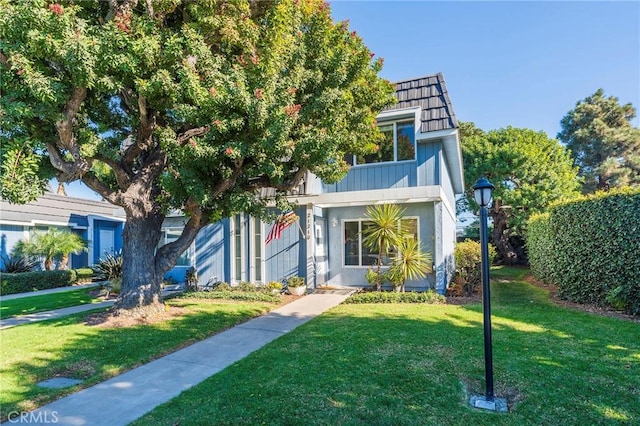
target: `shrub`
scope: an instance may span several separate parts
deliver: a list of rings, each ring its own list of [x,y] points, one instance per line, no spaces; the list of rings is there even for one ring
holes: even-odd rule
[[[370,292],[356,293],[345,300],[345,303],[352,304],[393,303],[415,303],[438,304],[442,304],[446,302],[445,297],[431,290],[424,292],[406,292],[402,293],[394,292]]]
[[[94,276],[94,272],[93,269],[89,268],[79,268],[74,270],[76,273],[77,278],[77,282],[91,282]]]
[[[211,288],[212,291],[219,291],[217,292],[226,291],[231,291],[234,289],[233,288],[230,284],[225,282],[220,281],[215,283],[214,283]]]
[[[457,243],[454,250],[454,254],[457,276],[452,285],[451,292],[455,294],[462,293],[471,296],[476,290],[481,283],[481,266],[482,262],[481,255],[481,246],[479,242],[468,239],[462,242]],[[491,264],[496,254],[494,247],[489,244],[489,264]]]
[[[0,280],[0,294],[6,295],[55,288],[60,287],[69,286],[76,282],[76,274],[75,270],[56,270],[52,271],[38,271],[10,274],[2,274],[2,280]]]
[[[186,291],[196,291],[198,286],[198,281],[199,283],[197,269],[192,266],[186,271],[185,282]]]
[[[6,273],[17,273],[30,272],[34,270],[38,266],[39,262],[24,256],[16,256],[8,257],[3,255],[2,257],[3,267],[1,272]]]
[[[640,269],[640,227],[638,216],[640,209],[640,189],[624,189],[595,194],[552,206],[547,217],[541,216],[535,218],[527,234],[527,247],[532,264],[532,271],[538,279],[558,286],[558,294],[563,298],[576,302],[609,305],[635,315],[640,314],[640,281],[637,276]]]
[[[273,295],[268,293],[252,291],[254,292],[245,292],[222,290],[220,291],[194,292],[181,296],[186,298],[207,299],[222,299],[226,300],[249,301],[279,302],[281,301],[279,295]]]
[[[250,282],[246,281],[242,281],[232,288],[236,291],[251,292],[255,292],[258,290],[256,285]]]
[[[301,277],[292,277],[288,278],[287,282],[287,286],[291,288],[295,287],[299,287],[306,286],[305,280]]]

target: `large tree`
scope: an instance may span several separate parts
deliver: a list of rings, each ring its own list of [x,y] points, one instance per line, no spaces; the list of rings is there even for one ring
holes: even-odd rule
[[[579,175],[585,178],[583,192],[588,193],[598,190],[607,190],[613,187],[640,186],[640,129],[633,127],[631,121],[637,114],[631,103],[620,105],[618,98],[612,96],[606,97],[602,89],[598,89],[594,94],[578,102],[573,110],[569,111],[561,120],[561,130],[557,136],[570,150],[575,162],[579,167]]]
[[[473,196],[472,186],[479,177],[484,176],[496,186],[493,195],[494,201],[489,213],[493,221],[492,243],[497,247],[498,259],[507,264],[519,263],[522,259],[512,244],[512,237],[523,237],[527,219],[531,214],[543,211],[552,202],[577,195],[579,184],[576,169],[567,150],[554,139],[550,139],[544,132],[536,132],[532,130],[509,127],[502,129],[485,132],[477,128],[471,123],[464,123],[461,141],[466,184],[465,201],[473,210],[477,208]]]
[[[380,136],[374,118],[383,107],[393,102],[393,86],[377,76],[382,65],[346,23],[333,23],[328,6],[320,0],[247,1],[199,0],[148,1],[128,0],[91,1],[0,0],[0,41],[2,168],[0,194],[13,202],[26,202],[40,195],[48,179],[54,176],[61,182],[80,180],[109,202],[124,209],[127,220],[123,235],[123,286],[117,309],[161,310],[161,279],[205,225],[241,211],[262,216],[269,202],[282,203],[286,191],[299,185],[308,171],[332,183],[346,174],[345,153],[365,154],[373,151]],[[158,248],[163,220],[170,209],[180,209],[189,218],[179,239]],[[266,198],[264,188],[275,188],[275,197]]]

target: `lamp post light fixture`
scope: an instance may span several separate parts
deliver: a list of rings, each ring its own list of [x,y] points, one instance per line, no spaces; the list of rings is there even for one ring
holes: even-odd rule
[[[471,395],[470,404],[475,407],[495,411],[507,411],[507,404],[505,399],[501,398],[496,398],[494,394],[493,366],[491,324],[490,289],[488,242],[488,208],[492,200],[492,192],[495,186],[485,178],[481,177],[476,182],[473,187],[475,201],[480,205],[480,234],[481,256],[481,272],[483,295],[484,350],[485,360],[485,382],[486,390],[484,396]]]

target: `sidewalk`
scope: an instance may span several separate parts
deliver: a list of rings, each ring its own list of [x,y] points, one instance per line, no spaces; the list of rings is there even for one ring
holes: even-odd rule
[[[340,303],[347,298],[349,294],[311,294],[273,311],[135,369],[42,407],[30,413],[30,424],[51,424],[53,418],[57,425],[74,425],[109,426],[126,425],[186,390],[194,386],[260,348]]]
[[[79,290],[87,288],[96,287],[102,284],[99,282],[94,282],[90,283],[71,286],[61,287],[50,289],[45,290],[41,290],[30,292],[20,293],[2,296],[0,296],[0,302],[16,299],[43,295],[64,292]]]
[[[115,300],[104,301],[104,302],[84,304],[50,311],[46,311],[37,313],[8,318],[0,320],[0,330],[34,322],[55,319],[81,312],[108,307],[114,304]]]

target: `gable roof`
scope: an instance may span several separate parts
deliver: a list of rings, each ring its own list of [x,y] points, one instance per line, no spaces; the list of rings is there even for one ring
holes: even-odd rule
[[[459,128],[448,94],[444,78],[442,73],[438,73],[409,80],[401,81],[395,83],[396,89],[396,97],[398,102],[394,105],[384,110],[390,110],[401,109],[418,106],[421,106],[421,125],[420,132],[424,133],[442,130]]]

